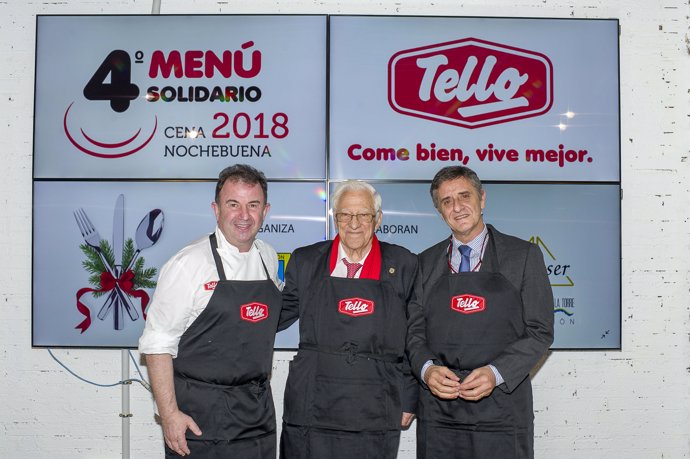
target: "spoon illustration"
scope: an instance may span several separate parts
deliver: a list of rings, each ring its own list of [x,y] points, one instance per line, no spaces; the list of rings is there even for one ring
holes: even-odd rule
[[[135,240],[137,247],[137,249],[132,258],[125,271],[129,270],[133,265],[140,252],[154,245],[159,239],[162,233],[164,218],[163,210],[157,209],[153,209],[143,218],[137,228],[135,235]]]
[[[135,235],[135,241],[137,245],[137,249],[128,265],[122,272],[126,272],[133,266],[136,259],[141,251],[154,245],[160,238],[162,231],[164,219],[164,213],[159,209],[153,209],[143,218],[137,228]],[[121,305],[124,303],[124,307],[132,320],[138,320],[138,314],[127,297],[116,288],[111,293],[108,299],[97,315],[99,319],[103,320],[112,307],[114,303]]]

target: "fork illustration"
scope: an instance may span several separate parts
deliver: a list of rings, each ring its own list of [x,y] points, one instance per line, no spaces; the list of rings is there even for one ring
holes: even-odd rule
[[[83,209],[81,208],[74,211],[74,216],[83,238],[86,243],[97,252],[104,266],[110,274],[114,276],[114,271],[101,249],[100,244],[101,238],[99,234]]]

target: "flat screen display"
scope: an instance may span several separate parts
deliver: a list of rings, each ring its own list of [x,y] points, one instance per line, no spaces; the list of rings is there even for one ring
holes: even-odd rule
[[[393,17],[359,17],[337,16],[330,19],[330,155],[329,160],[330,178],[393,179],[430,179],[439,168],[459,163],[474,169],[483,180],[619,182],[619,158],[618,21],[505,18]]]
[[[499,231],[537,244],[542,252],[553,292],[555,327],[554,349],[586,348],[607,349],[620,347],[620,272],[620,247],[616,242],[620,236],[620,189],[618,185],[599,184],[585,185],[561,184],[538,185],[532,184],[500,184],[491,183],[483,185],[487,195],[483,221],[492,225]],[[417,254],[450,236],[450,231],[433,206],[429,192],[429,184],[373,183],[383,200],[383,221],[376,234],[380,240],[401,245]],[[330,232],[333,237],[335,229],[332,224]]]
[[[326,16],[38,16],[37,21],[34,159],[34,178],[118,178],[213,179],[228,163],[241,162],[254,166],[273,178],[324,178],[325,159],[326,57]]]
[[[54,182],[34,182],[33,345],[38,346],[88,347],[136,347],[143,329],[145,308],[152,297],[160,267],[184,246],[214,231],[216,222],[211,206],[215,190],[215,182],[103,182],[58,181]],[[325,182],[308,183],[269,183],[269,199],[271,208],[258,237],[272,245],[279,254],[280,276],[294,248],[325,239]],[[111,301],[116,287],[109,264],[101,260],[95,246],[108,252],[117,245],[114,235],[117,227],[122,228],[122,262],[134,258],[121,272],[132,271],[136,276],[131,284],[122,283],[123,277],[118,278],[128,300],[126,304]],[[284,348],[297,344],[297,327],[293,326],[280,334],[276,343]]]
[[[376,236],[419,252],[450,234],[428,198],[429,181],[442,166],[465,165],[475,169],[489,193],[485,219],[499,230],[536,243],[542,251],[554,294],[555,349],[613,349],[621,347],[620,128],[618,20],[568,19],[293,15],[37,16],[34,125],[33,210],[32,345],[37,347],[136,348],[161,265],[182,247],[214,230],[215,222],[210,206],[217,172],[234,163],[251,164],[268,176],[271,211],[258,237],[277,248],[282,276],[294,249],[334,236],[327,201],[334,184],[346,179],[368,179],[383,195],[384,221]],[[298,344],[297,324],[277,336],[276,349],[295,349]],[[138,276],[117,301],[112,284],[129,269]],[[112,237],[122,226],[124,239]]]

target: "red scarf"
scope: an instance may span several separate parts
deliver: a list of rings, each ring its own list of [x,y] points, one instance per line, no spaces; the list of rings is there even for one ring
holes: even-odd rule
[[[382,262],[380,246],[377,237],[374,235],[372,239],[372,246],[370,251],[365,260],[360,274],[360,278],[365,279],[371,279],[380,280],[380,275]],[[339,235],[336,235],[332,245],[330,256],[330,271],[332,274],[338,260],[340,240]]]

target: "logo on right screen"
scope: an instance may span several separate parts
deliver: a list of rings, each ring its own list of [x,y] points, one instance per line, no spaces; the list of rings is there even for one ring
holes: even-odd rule
[[[537,116],[548,112],[553,102],[553,66],[547,56],[536,52],[473,38],[466,38],[460,40],[401,51],[393,55],[389,62],[389,105],[399,113],[472,129]]]

